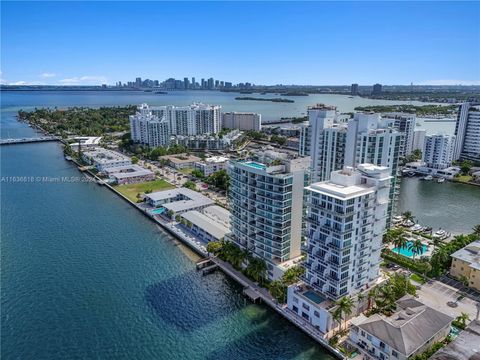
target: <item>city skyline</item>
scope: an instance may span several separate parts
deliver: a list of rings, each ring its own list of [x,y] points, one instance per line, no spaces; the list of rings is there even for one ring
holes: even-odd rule
[[[0,77],[3,84],[99,85],[103,83],[113,85],[118,81],[124,82],[137,77],[158,79],[190,77],[224,79],[233,83],[248,82],[265,85],[286,84],[309,85],[347,85],[351,83],[397,85],[413,83],[417,85],[480,85],[480,46],[478,41],[480,5],[476,3],[307,3],[187,3],[121,3],[111,6],[105,3],[52,3],[2,2],[2,56]],[[158,21],[145,21],[145,13],[153,19],[161,16],[162,26],[159,32]],[[208,16],[216,21],[199,21]],[[301,27],[288,27],[294,23],[302,23]],[[139,20],[139,26],[129,26]]]

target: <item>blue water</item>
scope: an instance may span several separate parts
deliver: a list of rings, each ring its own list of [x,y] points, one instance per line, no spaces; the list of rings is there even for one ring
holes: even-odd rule
[[[322,303],[325,299],[323,298],[318,294],[314,291],[310,290],[302,294],[314,302],[318,304]]]
[[[262,169],[262,170],[266,169],[266,166],[264,164],[256,163],[258,162],[249,161],[244,163],[246,164],[244,165],[247,165],[254,168],[258,169]]]
[[[105,188],[86,181],[72,164],[63,158],[61,148],[56,142],[5,146],[1,147],[1,285],[1,360],[20,359],[310,359],[330,359],[323,349],[307,336],[267,307],[251,304],[242,297],[242,288],[219,272],[203,277],[194,269],[197,256],[173,239],[127,203]],[[15,95],[15,108],[8,94],[2,97],[1,129],[3,137],[30,136],[35,134],[34,130],[14,120],[15,109],[26,106],[18,99],[23,97],[28,105],[44,102],[45,94],[40,100],[33,95]],[[72,95],[52,94],[47,103],[61,106],[68,103]]]
[[[162,214],[165,210],[165,208],[161,207],[163,208],[156,209],[149,211],[153,214]]]
[[[413,251],[409,248],[410,246],[413,242],[411,241],[407,241],[406,246],[400,248],[396,247],[392,250],[395,252],[407,257],[413,257]],[[422,250],[417,254],[414,256],[420,256],[425,253],[428,249],[428,247],[426,244],[422,244]]]

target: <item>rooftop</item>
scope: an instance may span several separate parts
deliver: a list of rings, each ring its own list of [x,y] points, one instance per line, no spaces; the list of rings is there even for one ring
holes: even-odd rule
[[[383,315],[377,314],[371,316],[356,326],[370,334],[404,355],[409,356],[415,352],[441,330],[448,326],[454,319],[447,315],[427,306],[408,295],[407,295],[397,301],[397,309],[399,310],[389,317]]]
[[[203,213],[214,220],[225,224],[229,224],[230,220],[230,212],[222,207],[217,205],[213,205],[207,207],[203,209]]]
[[[226,234],[231,231],[225,226],[219,223],[214,221],[209,217],[195,210],[192,210],[182,214],[182,217],[211,235],[216,238],[219,239],[223,238]]]
[[[220,156],[215,156],[204,159],[206,160],[204,161],[208,163],[222,163],[228,161],[229,159],[228,157]]]
[[[168,160],[173,163],[178,164],[193,162],[196,162],[201,160],[200,158],[189,154],[177,154],[175,155],[165,155],[158,158],[160,159],[164,159]]]
[[[478,359],[480,352],[480,321],[473,321],[464,331],[460,332],[459,336],[452,342],[445,347],[441,349],[432,356],[429,360],[442,360],[473,359]]]
[[[469,263],[470,267],[480,270],[480,240],[476,240],[463,248],[451,254],[451,257],[461,260],[465,262]]]
[[[101,148],[94,148],[96,149],[83,152],[83,155],[94,160],[95,161],[102,164],[119,161],[130,161],[131,159],[127,156],[115,151],[107,149]]]
[[[161,205],[169,210],[176,212],[192,209],[203,206],[206,206],[214,204],[212,200],[205,196],[200,193],[190,189],[184,188],[178,188],[174,189],[155,192],[149,194],[145,197],[153,201],[157,201],[176,198],[181,195],[186,199],[174,201]]]

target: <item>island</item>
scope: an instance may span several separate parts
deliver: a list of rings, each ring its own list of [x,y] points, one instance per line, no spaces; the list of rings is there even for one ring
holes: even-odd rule
[[[425,105],[421,106],[409,105],[381,105],[379,106],[374,106],[356,107],[354,110],[358,111],[369,112],[385,113],[392,112],[401,112],[415,114],[420,117],[455,117],[458,110],[458,105]]]
[[[235,100],[243,100],[262,101],[278,102],[287,103],[294,103],[294,100],[287,99],[281,98],[264,98],[246,97],[236,97]]]

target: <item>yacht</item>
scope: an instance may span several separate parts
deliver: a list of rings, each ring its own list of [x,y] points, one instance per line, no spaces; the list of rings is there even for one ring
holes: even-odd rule
[[[433,176],[432,175],[428,175],[424,177],[421,179],[428,181],[432,180],[433,178]]]
[[[445,178],[441,178],[443,177],[437,179],[437,183],[441,183],[445,182]]]
[[[394,216],[392,220],[394,224],[395,224],[399,223],[403,221],[403,217],[400,215],[396,216]]]
[[[414,224],[415,226],[414,222],[411,221],[411,220],[407,220],[402,224],[406,227],[412,227]]]
[[[423,228],[420,224],[416,224],[410,228],[410,230],[415,231],[419,231],[423,230]]]

